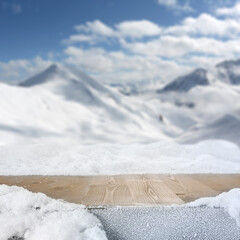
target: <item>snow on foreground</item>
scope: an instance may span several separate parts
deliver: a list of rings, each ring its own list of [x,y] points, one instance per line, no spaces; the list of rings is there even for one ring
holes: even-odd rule
[[[232,189],[232,190],[228,192],[225,192],[216,197],[212,197],[202,198],[195,201],[191,203],[185,205],[185,206],[192,207],[205,206],[217,208],[224,208],[225,211],[229,213],[230,216],[236,220],[238,226],[240,227],[240,188]]]
[[[172,142],[165,141],[146,144],[129,144],[125,145],[115,144],[105,144],[83,145],[76,141],[60,141],[26,144],[0,146],[0,175],[101,175],[139,173],[166,173],[170,174],[177,173],[240,173],[240,148],[235,144],[225,141],[218,141],[207,141],[191,145],[183,145]]]
[[[25,240],[50,240],[54,239],[63,240],[103,240],[107,239],[105,233],[101,228],[100,222],[96,217],[91,214],[81,205],[72,204],[48,198],[46,195],[39,193],[32,193],[22,188],[16,187],[11,187],[4,185],[0,185],[0,240],[6,240],[14,236],[21,238],[21,237]]]
[[[105,233],[102,229],[99,220],[94,216],[87,212],[82,205],[73,204],[51,199],[40,193],[32,193],[20,187],[11,187],[4,185],[0,185],[0,240],[5,240],[10,239],[14,236],[26,240],[53,240],[51,239],[66,240],[82,239],[94,240],[107,239]],[[204,206],[216,208],[222,208],[229,213],[231,217],[235,218],[239,227],[240,227],[240,189],[234,189],[230,191],[223,193],[216,197],[200,199],[188,204],[179,206],[179,208],[190,207],[199,207]],[[199,218],[204,216],[195,216]]]

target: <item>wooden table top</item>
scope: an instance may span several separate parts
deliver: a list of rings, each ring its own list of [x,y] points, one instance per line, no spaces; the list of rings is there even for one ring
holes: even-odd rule
[[[0,176],[0,184],[14,185],[23,187],[33,192],[41,192],[52,198],[58,199],[62,199],[69,202],[91,206],[109,206],[113,205],[126,206],[146,206],[163,205],[182,204],[204,197],[216,196],[225,191],[228,191],[234,188],[240,188],[240,174],[178,174],[174,175],[162,174],[145,174],[141,175],[128,175],[106,176]]]

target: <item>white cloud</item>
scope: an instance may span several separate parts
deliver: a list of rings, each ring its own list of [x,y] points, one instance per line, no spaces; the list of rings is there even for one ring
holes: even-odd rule
[[[132,52],[136,54],[140,54],[150,56],[155,56],[175,58],[182,57],[189,54],[198,54],[200,53],[209,55],[210,54],[217,56],[233,57],[236,53],[240,54],[240,40],[235,40],[223,41],[211,38],[202,37],[198,38],[195,38],[187,36],[163,36],[156,40],[149,41],[145,43],[146,42],[141,42],[127,43],[126,41],[122,41],[122,46]]]
[[[112,28],[111,28],[105,24],[98,20],[96,20],[92,22],[88,22],[85,24],[83,24],[75,26],[75,29],[78,31],[84,31],[88,33],[97,34],[105,36],[111,36],[115,35],[115,34]]]
[[[221,16],[227,16],[231,17],[236,16],[240,16],[240,2],[237,2],[234,7],[230,8],[220,8],[216,10],[216,15]]]
[[[222,8],[217,10],[215,16],[204,13],[196,17],[187,17],[179,24],[167,27],[162,26],[156,23],[146,20],[142,20],[136,21],[132,20],[121,22],[112,26],[109,26],[99,20],[97,20],[76,26],[77,33],[72,35],[66,40],[63,41],[69,45],[64,50],[65,58],[63,62],[75,65],[95,76],[100,80],[109,82],[118,81],[131,81],[154,80],[168,81],[185,72],[190,70],[191,67],[207,67],[216,63],[224,59],[231,59],[240,56],[240,24],[236,16],[238,12],[238,4],[233,8]],[[30,61],[22,60],[11,61],[7,63],[0,63],[0,79],[14,77],[19,77],[19,73],[33,74],[42,69],[53,61],[46,61],[38,57]],[[178,1],[171,0],[158,2],[172,8],[179,7]],[[102,48],[108,44],[112,44],[116,50],[109,50]],[[86,48],[77,47],[76,43],[83,43],[88,44]]]
[[[180,5],[178,4],[178,0],[158,0],[158,4],[162,5],[175,10],[188,12],[190,11],[194,11],[191,6],[190,6],[188,1],[186,1],[184,5]]]
[[[195,18],[191,17],[185,18],[180,25],[176,25],[168,27],[164,27],[152,22],[147,20],[131,21],[127,21],[121,22],[117,24],[112,28],[98,20],[92,22],[88,22],[84,24],[74,27],[81,33],[70,36],[69,39],[65,40],[65,43],[71,44],[79,42],[87,42],[93,44],[97,43],[99,41],[106,41],[110,39],[118,39],[121,41],[129,37],[133,39],[146,37],[151,37],[173,35],[180,35],[184,36],[188,35],[209,36],[218,36],[226,38],[233,37],[238,37],[240,33],[240,25],[238,20],[229,18],[223,19],[219,19],[209,14],[204,13],[199,16]]]
[[[131,81],[147,79],[158,79],[164,81],[168,81],[193,67],[207,67],[217,63],[225,59],[230,59],[240,55],[240,26],[236,18],[228,17],[223,19],[209,14],[204,13],[196,17],[186,17],[180,24],[167,27],[162,26],[147,20],[121,22],[111,27],[99,21],[89,22],[83,25],[77,27],[79,34],[70,36],[69,41],[72,43],[84,41],[97,44],[94,49],[90,44],[88,50],[72,46],[65,49],[66,59],[68,63],[75,64],[83,69],[95,75],[99,79],[106,81],[123,80],[127,80]],[[108,51],[98,47],[102,41],[109,41],[113,44],[117,45],[117,51]],[[173,6],[178,5],[178,1],[164,1],[164,5]],[[118,41],[112,41],[113,39]]]
[[[167,28],[165,31],[165,33],[177,34],[182,35],[190,34],[205,35],[216,35],[226,37],[230,37],[231,35],[235,35],[240,33],[240,26],[239,21],[232,19],[227,19],[221,20],[214,17],[208,14],[201,14],[199,17],[195,18],[190,17],[186,18],[182,21],[182,24]]]
[[[76,34],[71,36],[66,40],[64,40],[65,43],[84,42],[94,43],[96,41],[104,41],[108,38],[114,38],[118,39],[130,37],[131,38],[141,38],[147,36],[152,36],[159,35],[163,29],[153,22],[147,20],[131,21],[125,21],[115,25],[114,29],[110,27],[98,20],[90,22],[76,26],[75,29],[81,34]],[[84,34],[81,33],[84,32]]]
[[[91,44],[95,43],[95,41],[99,40],[95,38],[97,37],[93,36],[80,34],[74,34],[76,35],[72,35],[67,39],[63,40],[62,42],[66,44],[72,44],[80,42],[84,42],[93,43]]]
[[[65,49],[65,54],[69,57],[65,60],[69,63],[81,66],[85,71],[92,72],[111,72],[113,67],[112,60],[105,55],[107,54],[104,49],[97,48],[93,48],[89,50],[85,50],[75,47],[71,46]]]
[[[173,7],[177,6],[177,0],[158,0],[158,3],[161,5],[170,6],[168,7]]]
[[[73,64],[78,66],[82,69],[96,76],[100,80],[105,82],[124,81],[138,81],[157,80],[168,81],[172,79],[178,75],[183,73],[189,70],[190,68],[186,66],[182,66],[172,61],[163,60],[157,57],[153,56],[128,55],[121,51],[116,51],[108,52],[103,49],[97,48],[99,49],[93,48],[89,50],[85,50],[81,48],[75,47],[69,47],[65,50],[65,54],[68,56],[66,60],[67,63]]]
[[[118,31],[118,36],[122,37],[126,37],[141,38],[145,36],[152,36],[159,35],[161,32],[162,28],[160,27],[156,24],[150,21],[146,20],[141,20],[139,21],[128,21],[122,22],[116,25],[116,27]]]

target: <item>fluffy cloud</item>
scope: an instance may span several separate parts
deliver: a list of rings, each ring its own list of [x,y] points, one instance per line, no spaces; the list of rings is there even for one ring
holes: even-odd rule
[[[72,46],[65,49],[65,54],[68,56],[66,60],[67,63],[73,64],[78,66],[82,69],[96,76],[100,80],[107,82],[120,81],[138,81],[157,80],[162,79],[168,81],[172,79],[177,75],[185,72],[190,70],[190,67],[186,66],[182,66],[172,61],[167,60],[163,60],[155,56],[151,56],[129,55],[121,51],[114,51],[108,52],[103,49],[99,48],[93,48],[89,50],[85,50],[81,48]]]
[[[80,66],[86,71],[95,73],[98,72],[111,72],[113,68],[113,66],[112,59],[108,57],[106,51],[100,48],[93,48],[89,50],[83,50],[83,49],[71,46],[65,49],[65,53],[67,56],[66,62],[76,65]]]
[[[140,38],[146,36],[153,36],[161,34],[162,28],[160,27],[156,24],[147,20],[142,20],[140,21],[128,21],[122,22],[116,25],[117,30],[117,35],[120,37],[125,37]]]
[[[64,58],[62,62],[75,65],[93,75],[100,80],[109,82],[118,81],[129,81],[160,80],[163,82],[169,81],[175,77],[186,72],[195,67],[208,67],[225,59],[235,58],[240,56],[240,25],[237,16],[239,12],[240,4],[236,4],[233,8],[223,8],[217,9],[215,15],[203,13],[197,17],[187,17],[179,24],[171,26],[165,27],[153,22],[146,20],[130,21],[126,21],[110,26],[98,20],[75,26],[76,33],[65,40]],[[31,73],[33,74],[48,66],[52,61],[46,61],[38,57],[32,60],[21,60],[11,61],[7,63],[0,63],[0,79],[4,79],[21,77]],[[164,4],[168,7],[179,7],[178,1],[172,0],[165,1],[159,0],[159,4]]]
[[[97,34],[105,36],[111,36],[115,35],[114,31],[111,28],[100,21],[98,20],[96,20],[92,22],[88,22],[85,24],[83,24],[75,26],[75,29],[78,31],[84,31],[88,33]]]
[[[238,2],[234,7],[230,8],[220,8],[216,10],[216,14],[219,16],[229,16],[231,17],[236,16],[240,16],[240,2]]]
[[[169,8],[171,8],[175,10],[188,12],[189,11],[193,11],[193,10],[190,6],[187,0],[184,5],[179,5],[177,0],[158,0],[158,4],[165,6]]]
[[[105,41],[108,39],[113,38],[118,39],[122,41],[127,38],[140,39],[144,37],[154,37],[159,36],[178,35],[187,36],[191,35],[206,36],[217,36],[225,38],[235,37],[239,36],[240,32],[240,25],[238,20],[233,18],[220,19],[208,14],[204,13],[199,16],[195,18],[191,17],[186,18],[180,23],[182,24],[166,27],[164,27],[152,22],[147,20],[131,21],[125,21],[117,24],[112,28],[98,20],[92,22],[88,22],[85,24],[79,25],[75,27],[80,33],[78,34],[72,35],[64,42],[71,44],[77,42],[84,42],[95,43],[99,41]]]
[[[100,39],[98,39],[94,36],[85,35],[81,34],[74,34],[76,35],[72,35],[67,39],[63,40],[62,42],[69,45],[80,42],[86,42],[90,44],[94,44],[95,42],[99,40]]]
[[[68,40],[64,40],[65,43],[70,43],[87,41],[91,43],[98,41],[104,41],[108,38],[115,38],[119,39],[124,38],[140,38],[158,35],[162,32],[162,28],[156,24],[152,22],[147,20],[131,21],[125,21],[115,25],[113,29],[110,27],[98,20],[92,22],[88,22],[85,24],[78,25],[74,27],[80,34],[71,35]]]
[[[158,0],[158,2],[159,4],[168,6],[172,7],[177,5],[177,0]]]
[[[230,37],[231,35],[235,35],[240,33],[240,26],[239,21],[233,19],[229,19],[221,20],[214,17],[208,14],[201,14],[199,17],[195,18],[189,17],[183,20],[181,25],[174,26],[166,29],[166,33],[176,34],[183,35],[191,34],[204,35],[216,35],[226,37],[224,36]]]
[[[194,38],[187,36],[183,36],[179,37],[175,36],[163,36],[156,40],[148,41],[147,43],[143,42],[136,42],[132,43],[122,42],[123,47],[137,54],[158,56],[165,57],[175,58],[182,57],[189,54],[198,54],[200,53],[209,55],[210,54],[217,56],[233,57],[236,53],[240,54],[240,40],[235,40],[223,41],[215,39],[202,37],[200,38]]]
[[[239,38],[240,32],[240,26],[236,18],[231,17],[227,17],[223,19],[209,14],[204,13],[196,17],[186,17],[180,24],[167,27],[162,26],[147,20],[135,21],[127,21],[121,22],[111,27],[99,21],[89,22],[83,25],[77,27],[79,34],[70,36],[71,43],[85,41],[90,43],[89,48],[85,49],[74,46],[69,46],[65,49],[66,59],[67,63],[75,64],[93,74],[102,80],[131,81],[148,79],[155,80],[168,81],[182,73],[188,71],[194,67],[208,67],[225,59],[231,59],[240,56],[240,42]],[[117,51],[104,50],[101,44],[102,41],[108,41],[115,38],[114,46]],[[178,1],[164,1],[165,5],[172,6],[176,5]],[[96,45],[94,48],[90,45],[94,42]],[[220,10],[216,11],[220,14]]]

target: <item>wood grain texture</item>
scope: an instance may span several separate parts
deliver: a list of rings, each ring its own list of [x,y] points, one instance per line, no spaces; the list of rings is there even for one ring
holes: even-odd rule
[[[14,185],[23,187],[33,192],[41,192],[53,198],[67,200],[65,201],[92,206],[104,206],[108,205],[131,206],[146,206],[161,205],[182,204],[196,199],[202,197],[216,196],[222,192],[227,191],[233,188],[240,188],[240,174],[190,174],[192,175],[180,174],[173,175],[165,174],[145,174],[141,175],[128,175],[106,176],[0,176],[0,184]]]

